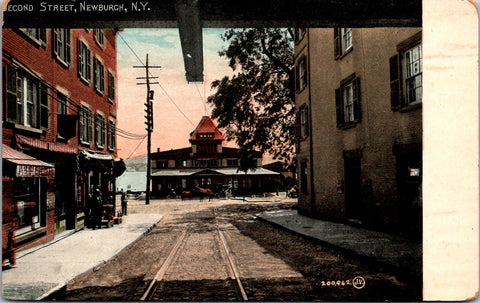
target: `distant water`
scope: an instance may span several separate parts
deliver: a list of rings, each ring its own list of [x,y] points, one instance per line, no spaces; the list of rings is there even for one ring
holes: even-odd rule
[[[125,171],[121,176],[117,178],[117,189],[118,191],[122,189],[126,190],[125,191],[129,190],[134,191],[145,191],[146,185],[146,171],[139,171],[141,172],[135,171],[131,172]]]

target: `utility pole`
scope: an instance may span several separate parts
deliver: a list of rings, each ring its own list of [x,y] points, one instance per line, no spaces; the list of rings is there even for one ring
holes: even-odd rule
[[[161,66],[149,66],[148,53],[146,56],[146,62],[145,66],[134,66],[134,68],[145,68],[146,72],[146,77],[137,77],[137,79],[144,79],[147,81],[144,83],[137,83],[137,85],[147,85],[147,93],[145,106],[146,118],[145,125],[146,123],[147,139],[147,162],[146,197],[145,204],[150,204],[150,193],[151,171],[151,134],[153,131],[153,105],[152,101],[154,96],[154,91],[150,89],[150,84],[158,84],[158,82],[150,82],[150,79],[159,78],[157,77],[150,77],[149,72],[149,68],[161,68]]]

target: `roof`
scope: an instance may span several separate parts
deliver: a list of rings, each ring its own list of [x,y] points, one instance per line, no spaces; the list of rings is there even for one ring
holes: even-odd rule
[[[225,138],[211,118],[208,116],[203,116],[201,120],[194,131],[192,132],[191,136],[190,141],[203,140],[220,140],[224,142]],[[200,136],[203,134],[204,135],[209,134],[213,134],[213,137],[204,137]]]
[[[239,176],[243,176],[274,175],[279,175],[279,173],[262,168],[258,168],[254,170],[248,170],[246,174],[242,171],[236,168],[199,168],[195,169],[157,169],[152,172],[152,177],[179,177],[183,176],[204,175],[210,175]]]

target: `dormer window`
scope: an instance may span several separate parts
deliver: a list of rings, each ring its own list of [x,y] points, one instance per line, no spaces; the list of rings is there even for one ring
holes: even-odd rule
[[[212,133],[202,133],[204,134],[199,134],[199,137],[202,138],[214,138],[214,134]]]

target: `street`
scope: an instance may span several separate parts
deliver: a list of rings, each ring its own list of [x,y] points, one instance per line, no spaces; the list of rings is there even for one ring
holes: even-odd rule
[[[325,246],[279,228],[257,219],[254,215],[267,211],[292,208],[297,200],[282,198],[282,194],[272,197],[251,199],[249,203],[241,200],[189,200],[183,201],[179,199],[151,200],[148,206],[144,201],[130,200],[128,204],[128,213],[161,213],[165,217],[160,223],[142,238],[103,265],[78,277],[68,284],[64,291],[53,296],[58,300],[98,300],[121,301],[142,299],[160,301],[248,300],[263,301],[362,300],[394,300],[409,301],[421,299],[421,283],[392,269]],[[357,289],[353,283],[355,277],[363,277],[367,283]]]

